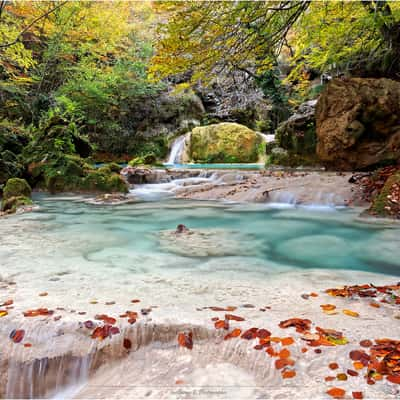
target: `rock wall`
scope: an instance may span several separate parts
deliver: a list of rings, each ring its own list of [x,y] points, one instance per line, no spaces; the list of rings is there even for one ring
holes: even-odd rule
[[[319,157],[328,167],[346,170],[363,169],[383,163],[397,161],[400,157],[400,83],[389,79],[373,79],[350,78],[346,79],[335,79],[330,82],[320,96],[316,109],[317,153]]]

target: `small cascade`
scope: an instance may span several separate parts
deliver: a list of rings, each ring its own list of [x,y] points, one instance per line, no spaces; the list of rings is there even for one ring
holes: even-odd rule
[[[259,132],[257,132],[263,139],[266,143],[269,143],[274,141],[275,139],[275,135],[273,134],[266,134]]]
[[[185,145],[186,135],[184,135],[179,137],[172,143],[171,150],[168,160],[166,164],[169,165],[179,164],[181,163],[181,159],[184,149]]]

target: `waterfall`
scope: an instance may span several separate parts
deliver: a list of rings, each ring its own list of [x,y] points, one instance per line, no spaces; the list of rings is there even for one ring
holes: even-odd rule
[[[260,132],[256,132],[263,138],[263,140],[267,143],[271,142],[275,140],[275,135],[273,134],[264,134]]]
[[[184,135],[179,137],[174,141],[172,145],[170,154],[167,163],[168,165],[179,164],[181,163],[181,158],[185,145],[185,143],[186,135]]]

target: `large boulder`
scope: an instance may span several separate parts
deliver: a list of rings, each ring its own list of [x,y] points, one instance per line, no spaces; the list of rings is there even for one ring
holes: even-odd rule
[[[317,153],[319,157],[328,167],[346,170],[360,169],[386,162],[398,160],[400,156],[400,83],[387,79],[374,79],[351,78],[347,79],[335,79],[330,82],[320,96],[316,109]]]
[[[12,178],[7,181],[3,191],[3,195],[1,211],[12,212],[16,212],[17,208],[24,205],[28,205],[32,204],[31,198],[31,188],[27,182],[23,179],[17,178]]]
[[[287,165],[302,165],[315,164],[317,160],[316,153],[316,141],[317,143],[315,128],[315,109],[317,100],[310,100],[300,105],[295,113],[291,116],[287,120],[280,124],[276,131],[275,138],[275,145],[279,147],[267,150],[270,155],[270,161],[272,164]],[[283,160],[276,155],[282,155],[282,148],[287,153]]]
[[[246,163],[257,162],[259,158],[259,153],[262,147],[262,139],[260,135],[245,126],[235,123],[220,123],[201,127],[197,127],[193,129],[188,139],[189,143],[189,156],[192,161],[196,162],[219,163]]]

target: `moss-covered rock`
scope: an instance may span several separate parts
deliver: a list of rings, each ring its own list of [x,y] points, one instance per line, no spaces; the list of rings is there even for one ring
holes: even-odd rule
[[[15,213],[19,207],[33,204],[32,200],[30,198],[23,196],[13,196],[7,199],[3,199],[1,210],[1,211],[11,213]]]
[[[156,155],[154,153],[150,153],[143,156],[132,158],[134,159],[130,160],[128,164],[133,167],[137,166],[146,165],[154,165],[157,161]]]
[[[3,201],[8,199],[12,197],[19,197],[21,196],[30,198],[31,194],[31,188],[25,179],[16,178],[12,178],[7,181],[7,182],[3,190]]]
[[[381,217],[387,217],[399,219],[400,217],[400,172],[397,172],[388,178],[386,182],[378,195],[375,197],[369,210],[370,214]]]
[[[271,152],[269,158],[267,162],[267,165],[271,165],[269,164],[276,165],[287,166],[289,162],[289,156],[288,151],[280,147],[276,147],[271,150]]]
[[[31,194],[31,188],[27,182],[23,179],[17,178],[10,178],[7,182],[4,188],[3,193],[3,197],[1,206],[1,210],[5,212],[12,213],[16,211],[18,207],[25,205],[29,205],[33,203],[30,198]]]
[[[257,162],[259,158],[259,151],[262,138],[257,133],[242,125],[234,123],[221,123],[200,127],[194,128],[190,134],[189,155],[190,159],[195,162],[220,163],[246,163]]]
[[[115,174],[107,175],[101,172],[97,171],[92,171],[83,179],[82,184],[82,190],[88,191],[101,192],[118,192],[127,193],[128,189],[125,182],[119,174]]]

